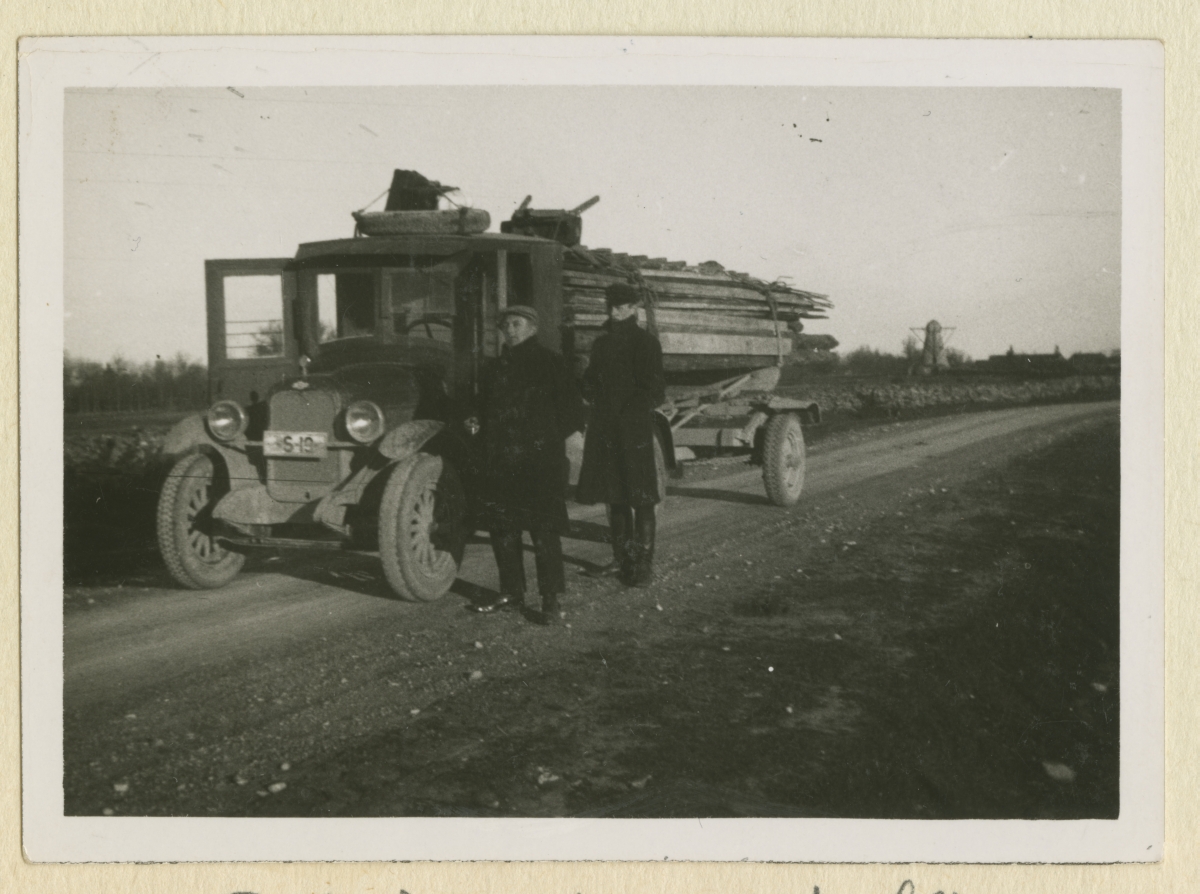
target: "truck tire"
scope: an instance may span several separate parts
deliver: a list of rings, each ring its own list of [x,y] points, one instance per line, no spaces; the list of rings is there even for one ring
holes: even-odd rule
[[[227,549],[213,537],[211,513],[214,506],[229,490],[228,483],[218,471],[211,457],[203,454],[192,454],[178,461],[169,474],[160,494],[157,512],[157,536],[160,552],[171,575],[179,584],[192,589],[209,589],[224,586],[238,574],[246,560],[243,554]]]
[[[802,427],[798,417],[791,413],[780,413],[767,421],[763,445],[763,476],[767,496],[775,505],[786,507],[794,505],[801,495],[805,478],[806,458]]]
[[[445,595],[455,581],[466,543],[465,514],[466,501],[461,483],[453,467],[441,458],[418,452],[400,461],[391,471],[381,498],[378,531],[380,557],[387,582],[400,598],[410,601],[433,601]]]

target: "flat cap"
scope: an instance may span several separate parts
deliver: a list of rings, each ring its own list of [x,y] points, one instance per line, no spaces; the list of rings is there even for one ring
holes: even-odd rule
[[[498,322],[503,321],[506,317],[513,316],[520,316],[532,322],[535,326],[540,325],[539,315],[536,309],[527,305],[515,304],[507,306],[500,311]]]
[[[615,283],[605,288],[605,296],[608,306],[619,306],[640,303],[642,298],[640,290],[634,286],[626,283]]]

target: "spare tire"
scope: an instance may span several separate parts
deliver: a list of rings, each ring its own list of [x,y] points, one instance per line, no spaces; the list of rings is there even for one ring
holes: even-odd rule
[[[381,212],[352,212],[360,232],[369,236],[415,235],[469,235],[485,232],[490,225],[490,216],[486,210],[470,208],[460,208],[448,210],[385,211]]]

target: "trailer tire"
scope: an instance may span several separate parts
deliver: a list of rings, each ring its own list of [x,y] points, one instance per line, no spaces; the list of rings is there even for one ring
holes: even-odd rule
[[[227,478],[208,455],[196,453],[184,457],[171,469],[161,491],[157,509],[156,530],[159,549],[169,572],[178,583],[190,589],[214,589],[229,583],[241,570],[246,558],[244,554],[226,549],[213,535],[211,514],[214,506],[229,490]]]
[[[399,598],[411,601],[433,601],[445,595],[455,581],[465,548],[466,536],[464,491],[456,470],[441,458],[423,453],[418,453],[399,461],[390,473],[381,498],[378,529],[380,558],[387,581]]]
[[[763,477],[767,495],[773,504],[783,507],[793,506],[798,500],[803,489],[806,467],[806,455],[802,427],[798,417],[791,413],[779,413],[766,422],[763,446]]]

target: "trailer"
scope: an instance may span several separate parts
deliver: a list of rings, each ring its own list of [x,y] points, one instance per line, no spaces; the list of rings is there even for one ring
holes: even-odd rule
[[[711,261],[695,264],[583,246],[581,213],[600,200],[597,195],[572,210],[534,210],[527,196],[509,221],[501,223],[502,232],[552,239],[564,245],[562,284],[562,351],[582,371],[589,347],[602,332],[605,319],[604,288],[619,281],[638,285],[645,299],[638,313],[640,324],[656,336],[662,347],[668,402],[658,410],[663,445],[678,462],[698,448],[748,452],[751,461],[761,465],[768,498],[779,507],[795,505],[802,491],[805,469],[803,426],[821,422],[817,402],[775,394],[784,365],[801,360],[816,343],[827,349],[833,338],[805,335],[803,320],[824,319],[831,305],[826,295],[796,288],[781,280],[765,281]]]

